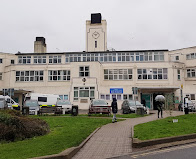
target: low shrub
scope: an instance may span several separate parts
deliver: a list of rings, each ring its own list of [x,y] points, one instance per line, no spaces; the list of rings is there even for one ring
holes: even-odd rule
[[[38,136],[46,134],[49,132],[49,128],[48,124],[44,121],[40,119],[36,118],[32,118],[21,115],[19,111],[11,110],[2,110],[4,111],[0,111],[0,141],[10,141],[23,140],[27,138],[31,138],[35,136]]]

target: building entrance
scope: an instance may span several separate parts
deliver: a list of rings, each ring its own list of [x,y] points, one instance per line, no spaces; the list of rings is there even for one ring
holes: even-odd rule
[[[149,108],[151,108],[151,94],[142,94],[142,97],[141,101],[144,101],[145,99],[145,106]],[[144,104],[144,103],[143,102],[143,104]]]

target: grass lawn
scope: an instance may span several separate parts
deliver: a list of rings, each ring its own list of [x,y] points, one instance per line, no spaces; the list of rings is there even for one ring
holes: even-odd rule
[[[145,140],[161,138],[165,137],[178,136],[188,134],[196,133],[196,114],[187,114],[189,115],[185,115],[174,117],[170,117],[163,119],[150,122],[142,124],[136,125],[134,128],[134,138],[137,138],[141,140]],[[174,123],[173,124],[173,119],[178,119],[178,122]]]
[[[47,155],[54,154],[58,153],[66,149],[74,146],[78,146],[83,140],[93,132],[96,128],[111,122],[111,119],[104,119],[77,117],[65,117],[59,116],[61,117],[47,116],[41,116],[43,117],[38,117],[40,118],[47,121],[50,127],[51,132],[47,135],[25,140],[11,143],[4,143],[0,144],[0,158],[3,159],[21,159],[30,158],[34,157]]]

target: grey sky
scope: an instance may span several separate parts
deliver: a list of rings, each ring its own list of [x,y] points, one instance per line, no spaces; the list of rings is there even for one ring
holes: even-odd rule
[[[107,19],[108,43],[108,49],[113,48],[116,50],[127,50],[150,49],[177,49],[196,45],[196,0],[0,0],[0,52],[15,53],[19,51],[22,52],[33,52],[34,41],[36,36],[42,36],[46,38],[47,48],[48,52],[81,51],[85,50],[85,21],[90,19],[90,13],[102,13],[102,19]]]

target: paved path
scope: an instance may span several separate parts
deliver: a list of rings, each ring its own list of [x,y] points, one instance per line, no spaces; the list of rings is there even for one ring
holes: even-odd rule
[[[146,117],[137,118],[129,119],[120,122],[108,124],[101,127],[85,145],[73,158],[74,159],[101,159],[108,158],[121,155],[125,155],[131,153],[132,151],[131,131],[133,126],[139,124],[139,123],[143,123],[157,119],[157,112],[153,111],[154,112],[156,112],[156,114],[151,115]],[[172,114],[173,116],[182,115],[183,113],[178,111],[174,111]],[[164,111],[163,116],[163,117],[167,117],[170,115]]]

